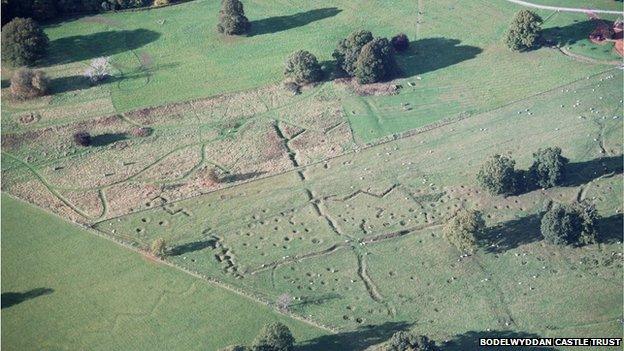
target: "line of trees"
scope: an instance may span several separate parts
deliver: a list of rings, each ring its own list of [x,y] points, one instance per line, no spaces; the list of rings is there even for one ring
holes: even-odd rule
[[[2,0],[2,25],[6,24],[14,18],[32,18],[38,21],[44,21],[80,13],[95,13],[103,11],[117,10],[150,6],[153,4],[157,6],[163,5],[163,0]],[[165,0],[165,4],[170,2]]]

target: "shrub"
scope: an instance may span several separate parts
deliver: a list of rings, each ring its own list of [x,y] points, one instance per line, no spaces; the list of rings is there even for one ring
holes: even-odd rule
[[[500,194],[505,195],[510,195],[516,193],[518,190],[518,176],[515,170],[515,161],[510,158],[496,154],[489,158],[481,167],[477,174],[477,181],[481,187],[487,190],[492,194],[496,195]]]
[[[284,324],[277,322],[275,323],[270,323],[264,326],[255,339],[251,348],[255,351],[292,351],[295,340],[290,331]]]
[[[320,81],[322,74],[321,69],[316,57],[308,51],[300,50],[291,54],[286,61],[285,66],[284,74],[298,83],[308,83]]]
[[[535,153],[533,155],[533,163],[529,170],[530,178],[534,183],[542,187],[547,188],[560,185],[564,179],[565,175],[565,168],[569,160],[561,155],[561,148],[557,147],[551,147],[544,149],[540,149]]]
[[[3,59],[15,66],[31,65],[37,60],[43,57],[47,49],[49,41],[47,36],[37,22],[29,18],[15,18],[2,28],[1,41],[1,47]]]
[[[532,11],[526,10],[520,10],[515,16],[507,32],[505,39],[506,44],[512,51],[522,51],[530,49],[534,47],[541,33],[541,25],[543,21],[541,17]]]
[[[79,133],[75,133],[73,137],[76,144],[82,146],[89,146],[93,140],[88,132],[77,132]]]
[[[163,6],[168,5],[172,2],[169,0],[154,0],[153,5],[154,6],[158,7],[159,6]]]
[[[156,238],[152,243],[150,248],[150,252],[155,256],[159,257],[163,257],[165,255],[166,245],[166,241],[162,238]]]
[[[289,309],[292,303],[292,298],[289,294],[285,293],[284,293],[277,298],[276,303],[277,308],[282,312],[287,312]]]
[[[337,67],[348,75],[353,76],[355,75],[356,65],[361,49],[368,43],[373,40],[372,32],[364,30],[360,30],[352,33],[346,38],[340,41],[332,56],[336,59]]]
[[[576,244],[587,244],[595,242],[597,231],[596,226],[597,214],[594,206],[578,203],[573,205],[561,204],[555,204],[543,216],[541,222],[541,232],[546,242],[557,245]]]
[[[364,84],[379,82],[384,80],[390,76],[394,69],[395,65],[394,56],[394,52],[389,42],[386,38],[376,38],[365,45],[362,49],[357,59],[355,75],[359,83]]]
[[[84,76],[89,79],[92,83],[96,83],[101,81],[110,76],[112,71],[112,67],[110,63],[110,57],[100,57],[92,60],[88,68],[84,71]]]
[[[45,95],[47,93],[49,81],[44,72],[37,70],[33,70],[26,68],[20,68],[12,75],[10,82],[10,90],[13,97],[19,100],[23,100]]]
[[[395,333],[394,333],[383,349],[385,351],[433,351],[437,350],[435,343],[426,336],[417,335],[413,333],[405,331],[400,331]]]
[[[246,16],[245,18],[243,4],[238,0],[222,0],[222,5],[219,17],[219,24],[216,26],[219,33],[230,35],[238,35],[246,33],[250,27],[249,21]]]
[[[401,52],[407,50],[409,46],[409,40],[406,34],[402,33],[401,33],[391,38],[391,43],[393,47],[397,52]]]
[[[138,128],[133,128],[131,131],[131,135],[135,136],[136,137],[145,137],[149,136],[153,132],[152,128],[146,127],[136,127]]]
[[[480,211],[460,209],[454,216],[450,218],[443,229],[443,235],[449,242],[462,252],[472,253],[476,247],[477,239],[483,232],[485,228],[485,222]]]

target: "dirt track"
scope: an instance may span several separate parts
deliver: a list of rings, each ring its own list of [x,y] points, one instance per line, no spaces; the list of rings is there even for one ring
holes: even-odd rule
[[[525,1],[519,0],[506,0],[519,5],[541,9],[548,10],[552,10],[566,12],[576,12],[585,13],[590,12],[594,13],[615,14],[619,15],[624,14],[624,11],[618,11],[608,10],[575,8],[561,7],[545,5],[536,4]]]

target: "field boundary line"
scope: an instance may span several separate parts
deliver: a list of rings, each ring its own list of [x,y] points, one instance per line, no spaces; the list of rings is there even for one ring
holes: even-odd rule
[[[520,0],[507,0],[508,2],[523,6],[546,10],[553,10],[563,12],[589,13],[596,13],[613,14],[620,15],[624,14],[624,11],[606,10],[585,8],[578,8],[562,7],[547,5],[542,5]]]

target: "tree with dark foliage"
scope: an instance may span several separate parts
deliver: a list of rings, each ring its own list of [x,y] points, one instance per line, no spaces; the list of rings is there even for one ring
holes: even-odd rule
[[[244,34],[250,30],[250,22],[244,14],[243,4],[238,0],[222,0],[222,5],[219,16],[219,23],[217,27],[218,32],[227,35],[239,35]]]
[[[37,22],[29,18],[15,18],[2,28],[1,41],[2,58],[14,66],[28,66],[33,64],[45,54],[49,43],[49,39]]]
[[[515,16],[506,34],[505,41],[506,45],[513,51],[525,51],[531,49],[536,45],[542,30],[541,26],[543,22],[542,18],[534,12],[527,10],[520,10]]]

